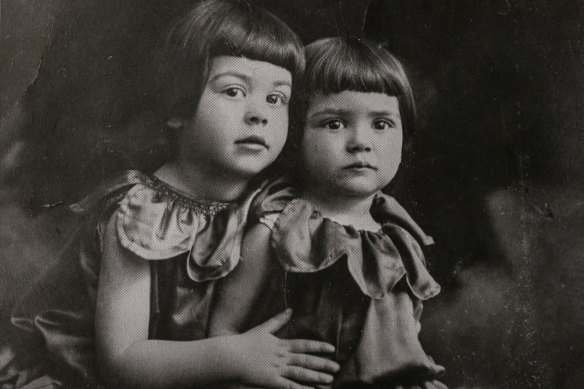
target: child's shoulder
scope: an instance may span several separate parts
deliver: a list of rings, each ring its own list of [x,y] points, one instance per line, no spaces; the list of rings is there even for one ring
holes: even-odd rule
[[[293,200],[299,197],[299,192],[293,180],[287,176],[281,176],[265,182],[261,187],[261,189],[255,198],[251,206],[250,216],[258,219],[262,216],[268,214],[279,213]]]
[[[410,215],[395,198],[380,192],[374,197],[370,212],[375,221],[381,225],[384,233],[391,234],[396,230],[403,230],[420,244],[424,246],[434,245],[434,239],[425,233],[422,229],[413,219]]]

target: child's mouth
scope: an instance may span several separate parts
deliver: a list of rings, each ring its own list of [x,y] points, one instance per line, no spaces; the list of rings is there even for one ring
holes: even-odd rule
[[[255,149],[269,149],[269,145],[268,145],[263,137],[255,136],[248,136],[250,137],[243,138],[235,141],[235,144],[241,145],[247,147]]]
[[[362,162],[358,162],[346,166],[342,169],[349,170],[355,170],[359,171],[368,170],[376,170],[378,169],[369,164]]]

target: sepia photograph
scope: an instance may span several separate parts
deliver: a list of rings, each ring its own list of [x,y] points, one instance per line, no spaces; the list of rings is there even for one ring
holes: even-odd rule
[[[96,2],[87,0],[0,0],[0,388],[5,389],[79,388],[276,388],[437,389],[578,388],[584,385],[584,5],[578,0],[492,0],[481,2],[437,0],[129,0]]]

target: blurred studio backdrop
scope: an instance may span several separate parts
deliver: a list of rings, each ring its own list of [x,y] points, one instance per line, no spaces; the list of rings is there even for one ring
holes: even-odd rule
[[[414,87],[420,114],[411,160],[406,160],[407,174],[396,196],[437,242],[430,256],[430,269],[444,289],[439,297],[425,304],[421,336],[428,353],[448,369],[443,381],[456,388],[571,388],[584,386],[584,49],[584,3],[577,0],[493,0],[477,2],[444,0],[293,0],[256,0],[289,23],[305,43],[324,36],[347,34],[383,41],[404,63]],[[71,225],[55,210],[78,199],[102,179],[116,171],[133,167],[148,171],[160,165],[161,125],[156,116],[156,73],[153,66],[159,35],[190,1],[129,0],[97,2],[86,0],[1,0],[0,9],[0,365],[11,355],[4,345],[11,333],[8,319],[13,302],[54,259]]]

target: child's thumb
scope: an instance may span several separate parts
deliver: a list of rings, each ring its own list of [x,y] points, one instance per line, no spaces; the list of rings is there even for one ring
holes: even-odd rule
[[[273,334],[279,330],[290,320],[292,313],[292,309],[288,308],[287,309],[264,322],[248,331],[247,333],[269,333]]]

